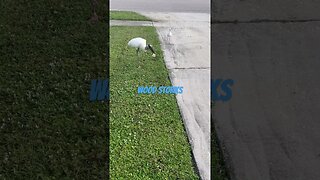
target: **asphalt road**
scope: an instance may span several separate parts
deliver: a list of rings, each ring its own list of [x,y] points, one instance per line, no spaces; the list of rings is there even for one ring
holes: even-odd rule
[[[242,180],[246,179],[263,180],[275,179],[284,180],[315,180],[320,178],[320,85],[319,81],[320,75],[320,22],[316,19],[320,17],[319,4],[314,1],[274,1],[230,1],[216,0],[214,6],[215,18],[216,22],[212,26],[212,78],[234,79],[235,83],[233,87],[233,98],[227,102],[217,102],[213,114],[215,127],[226,159],[226,163],[229,168],[232,179]],[[228,23],[236,20],[241,23]]]
[[[208,0],[110,0],[110,9],[117,10],[127,10],[131,11],[148,12],[196,12],[209,13],[210,11],[210,1]]]

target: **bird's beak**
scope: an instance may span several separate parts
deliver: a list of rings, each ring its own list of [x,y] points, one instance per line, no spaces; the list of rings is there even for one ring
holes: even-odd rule
[[[148,48],[150,49],[153,54],[155,54],[155,52],[150,44],[148,44]]]

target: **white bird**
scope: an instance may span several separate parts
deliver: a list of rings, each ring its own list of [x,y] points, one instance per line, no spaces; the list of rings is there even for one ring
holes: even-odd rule
[[[169,33],[168,31],[167,38],[170,45],[171,43],[171,38],[173,34],[172,33],[172,28],[169,28]]]
[[[131,39],[128,43],[128,46],[135,48],[136,48],[137,55],[139,55],[139,51],[142,50],[146,52],[148,50],[149,50],[153,53],[152,56],[152,57],[156,57],[156,55],[153,49],[152,45],[146,43],[146,40],[140,37],[139,37]]]

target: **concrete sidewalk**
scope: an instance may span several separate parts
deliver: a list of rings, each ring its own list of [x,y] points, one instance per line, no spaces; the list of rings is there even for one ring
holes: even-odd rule
[[[202,13],[142,13],[142,14],[155,20],[154,25],[157,29],[161,42],[165,57],[165,63],[169,71],[169,75],[173,86],[183,86],[183,94],[176,96],[177,100],[182,116],[195,159],[200,175],[203,180],[210,180],[210,14]],[[168,39],[169,28],[172,28],[172,37]]]
[[[139,12],[143,11],[144,12],[187,12],[210,13],[210,1],[208,0],[155,0],[151,0],[153,1],[147,0],[110,0],[110,8],[114,10],[122,10]]]

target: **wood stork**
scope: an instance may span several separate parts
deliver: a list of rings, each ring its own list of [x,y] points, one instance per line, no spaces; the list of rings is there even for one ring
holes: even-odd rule
[[[139,56],[139,52],[140,50],[144,50],[146,52],[148,50],[149,50],[153,53],[152,56],[152,57],[156,57],[155,50],[154,52],[153,48],[151,44],[147,44],[145,39],[144,39],[140,37],[139,37],[131,39],[128,43],[128,46],[135,48],[136,48],[137,55]]]

